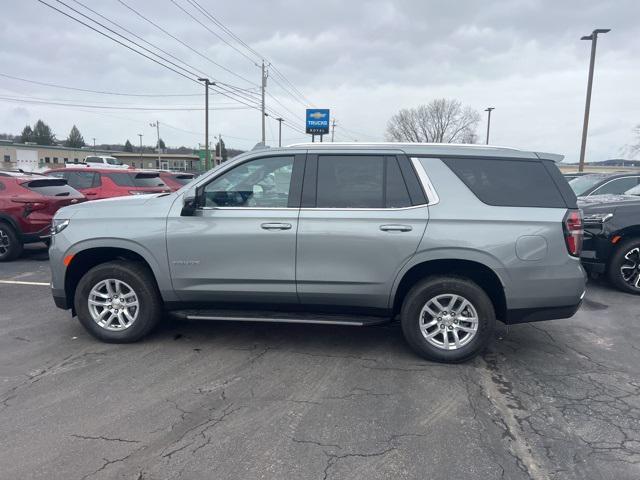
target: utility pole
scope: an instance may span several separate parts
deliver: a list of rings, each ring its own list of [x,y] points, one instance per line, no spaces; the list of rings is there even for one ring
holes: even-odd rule
[[[210,157],[209,150],[209,85],[215,85],[215,82],[211,82],[208,78],[198,78],[198,81],[204,82],[205,88],[205,171],[209,170]],[[215,164],[215,158],[214,161]]]
[[[266,145],[265,122],[266,118],[265,103],[265,91],[267,83],[268,72],[265,67],[265,63],[263,58],[261,66],[262,75],[261,86],[261,106],[262,120],[261,124],[262,132],[262,143]]]
[[[96,146],[96,139],[94,136],[93,141],[94,151],[94,155],[97,155]]]
[[[334,140],[334,137],[336,124],[336,120],[334,119],[333,118],[332,123],[331,141],[333,144]]]
[[[276,120],[278,121],[279,125],[278,142],[278,146],[281,147],[282,145],[282,122],[285,120],[282,118],[277,118]]]
[[[139,136],[140,150],[139,149],[140,154],[141,168],[143,168],[144,167],[143,154],[142,140],[143,134],[139,134],[141,133],[137,134]]]
[[[488,112],[487,129],[486,138],[486,143],[488,146],[489,142],[490,126],[491,116],[491,112],[496,108],[492,107],[489,107],[484,110],[487,112]]]
[[[591,35],[581,37],[581,40],[591,40],[591,50],[586,99],[583,126],[582,137],[578,171],[581,172],[584,170],[584,165],[586,145],[590,108],[592,89],[594,68],[596,51],[597,40],[598,34],[603,34],[609,32],[611,29],[595,29]]]
[[[157,131],[157,143],[158,163],[157,168],[161,169],[161,153],[160,144],[159,121],[157,121],[153,123],[150,123],[150,126],[155,127],[156,127]]]

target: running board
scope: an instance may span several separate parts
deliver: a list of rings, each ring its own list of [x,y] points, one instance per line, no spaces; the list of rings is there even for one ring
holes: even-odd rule
[[[385,323],[390,321],[391,319],[387,317],[371,316],[361,316],[329,313],[325,314],[298,312],[251,311],[226,310],[179,310],[171,313],[186,320],[201,320],[247,322],[287,323],[302,324],[319,324],[334,325],[357,326],[367,326]]]

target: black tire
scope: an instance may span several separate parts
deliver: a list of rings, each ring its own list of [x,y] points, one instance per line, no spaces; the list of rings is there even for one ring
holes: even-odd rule
[[[401,311],[401,325],[406,340],[416,353],[428,360],[446,363],[458,363],[466,361],[476,356],[484,350],[492,338],[495,324],[495,313],[493,305],[485,291],[472,281],[463,277],[453,276],[433,276],[425,279],[416,284],[405,297]],[[449,295],[457,295],[467,300],[476,311],[478,320],[476,333],[466,343],[454,350],[448,350],[431,344],[421,332],[420,321],[421,311],[428,301],[439,295]],[[440,343],[444,343],[443,330],[439,331]],[[446,334],[448,339],[453,339],[452,332]],[[468,335],[461,330],[455,334]],[[437,324],[435,329],[428,332],[433,332],[439,328]]]
[[[0,222],[0,262],[5,262],[14,260],[20,256],[23,250],[23,245],[17,233],[13,227],[4,222]]]
[[[157,288],[154,277],[147,267],[139,263],[127,261],[117,260],[99,265],[89,270],[81,279],[77,286],[74,301],[75,310],[81,323],[91,335],[102,341],[110,343],[129,343],[138,341],[151,332],[161,319],[163,314],[162,301]],[[137,297],[139,304],[136,319],[126,328],[118,331],[108,330],[94,321],[89,310],[89,295],[93,287],[107,279],[119,280],[129,285]]]
[[[640,275],[640,238],[631,238],[619,244],[613,253],[609,261],[607,272],[607,276],[611,284],[618,289],[622,291],[634,294],[640,294],[640,287],[635,287],[635,283],[640,284],[638,278]],[[636,267],[632,270],[627,268],[628,273],[626,281],[620,269],[624,266],[631,267],[634,263]],[[629,256],[629,259],[624,257]]]

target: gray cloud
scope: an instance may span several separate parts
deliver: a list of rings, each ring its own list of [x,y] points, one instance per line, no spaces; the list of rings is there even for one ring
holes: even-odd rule
[[[599,43],[588,157],[593,160],[618,156],[623,145],[631,140],[631,128],[640,122],[637,86],[640,82],[638,21],[640,2],[633,0],[602,1],[504,0],[442,2],[431,0],[324,1],[320,6],[292,0],[218,2],[200,0],[201,4],[276,65],[315,105],[331,107],[341,126],[337,131],[339,139],[382,140],[387,119],[400,108],[414,106],[439,96],[454,97],[480,110],[489,105],[497,107],[492,118],[492,143],[556,151],[575,161],[578,153],[590,45],[578,39],[596,27],[613,28]],[[199,86],[136,55],[32,0],[6,7],[0,20],[0,73],[91,89],[146,93],[201,93]],[[164,128],[162,135],[170,145],[195,145],[201,138],[203,112],[80,111],[33,104],[15,111],[16,103],[1,101],[0,131],[18,132],[24,124],[41,117],[50,122],[60,138],[76,122],[85,136],[108,142],[133,140],[140,131],[150,143],[155,136],[148,123],[153,119],[180,129]],[[183,13],[168,0],[125,1],[202,53],[254,83],[259,83],[259,69]],[[114,0],[96,1],[85,0],[87,5],[218,80],[246,88],[252,84],[231,75],[154,29]],[[149,99],[106,97],[35,86],[0,77],[0,94],[90,103],[168,105],[201,103],[200,97]],[[214,112],[214,132],[229,136],[228,145],[249,148],[259,136],[259,114],[252,110]],[[304,107],[285,94],[272,75],[268,89],[287,108],[302,116]],[[296,142],[302,136],[285,128],[285,139]],[[268,98],[269,105],[292,118],[282,107]],[[277,136],[276,123],[269,121],[270,137]],[[230,100],[215,96],[214,105],[223,105]],[[202,22],[220,32],[200,14]],[[79,9],[73,0],[64,1]],[[185,0],[175,0],[187,8]]]

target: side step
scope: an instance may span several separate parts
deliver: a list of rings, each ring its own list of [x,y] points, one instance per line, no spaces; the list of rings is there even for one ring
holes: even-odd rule
[[[375,325],[385,323],[391,321],[390,317],[350,315],[327,313],[285,312],[265,311],[214,310],[180,310],[171,312],[172,314],[187,320],[237,321],[242,322],[294,323],[301,324],[322,324],[333,325],[364,326]]]

